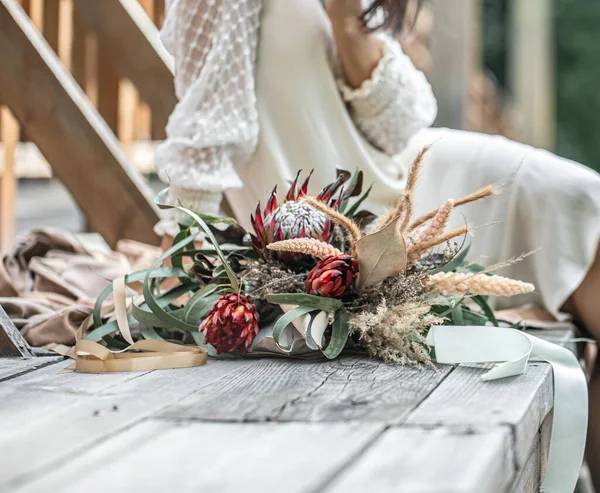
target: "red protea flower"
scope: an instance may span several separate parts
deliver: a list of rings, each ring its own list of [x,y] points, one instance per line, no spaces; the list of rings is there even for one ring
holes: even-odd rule
[[[328,257],[318,263],[308,274],[305,285],[308,294],[326,297],[341,297],[352,285],[358,273],[358,263],[354,258],[346,254],[342,254]]]
[[[254,214],[250,216],[255,235],[252,235],[252,245],[254,249],[263,259],[273,256],[285,263],[293,263],[308,258],[301,254],[286,252],[271,252],[265,248],[270,243],[283,240],[308,237],[329,242],[333,233],[333,224],[324,214],[298,199],[306,195],[312,172],[298,189],[299,171],[287,194],[284,202],[278,205],[277,187],[274,188],[263,212],[259,203]],[[337,210],[341,202],[341,197],[333,198],[343,183],[346,177],[342,177],[332,184],[324,188],[317,196],[317,200],[327,204]]]
[[[229,294],[220,297],[200,326],[200,331],[206,336],[206,342],[214,346],[218,353],[229,353],[239,351],[242,355],[246,352],[259,330],[258,322],[259,318],[256,308],[245,296],[236,294]]]

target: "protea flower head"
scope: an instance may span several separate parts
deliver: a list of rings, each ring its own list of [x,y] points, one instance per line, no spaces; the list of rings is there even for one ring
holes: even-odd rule
[[[258,322],[259,318],[256,308],[246,296],[235,294],[227,294],[219,298],[200,326],[200,331],[206,336],[206,342],[214,346],[218,353],[230,353],[234,352],[245,353],[259,330]]]
[[[358,263],[352,256],[345,254],[341,254],[328,257],[321,261],[308,273],[305,285],[307,293],[313,295],[338,298],[344,295],[354,282],[358,272]]]
[[[326,215],[299,199],[306,195],[312,171],[300,187],[298,185],[301,171],[299,171],[282,204],[278,202],[277,186],[272,191],[263,212],[259,203],[254,214],[250,216],[255,235],[252,235],[252,245],[256,252],[264,259],[272,256],[288,264],[310,257],[301,254],[285,252],[271,252],[265,248],[270,243],[287,239],[304,238],[314,238],[322,241],[330,242],[333,232],[333,225]],[[333,197],[342,185],[343,179],[339,180],[323,189],[316,198],[337,210],[341,202],[341,193],[337,199]]]

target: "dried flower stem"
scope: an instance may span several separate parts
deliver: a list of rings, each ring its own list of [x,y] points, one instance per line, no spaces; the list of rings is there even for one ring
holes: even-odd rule
[[[430,277],[428,283],[431,287],[434,293],[446,296],[457,294],[463,295],[470,294],[474,295],[495,296],[511,297],[516,295],[529,293],[535,290],[535,285],[499,276],[490,276],[485,274],[453,273],[439,273]]]
[[[455,208],[478,200],[497,195],[500,193],[499,188],[495,185],[489,185],[482,188],[474,193],[455,201],[454,206]],[[412,231],[435,217],[439,209],[436,209],[420,217],[409,226],[408,230]]]
[[[362,236],[359,226],[352,220],[336,211],[332,208],[312,197],[308,196],[304,196],[299,200],[301,200],[307,203],[315,209],[326,215],[330,220],[344,228],[348,233],[353,244],[360,240]]]
[[[448,241],[459,236],[467,234],[471,231],[471,227],[467,225],[460,227],[455,229],[445,234],[431,239],[423,242],[417,245],[411,245],[408,249],[408,255],[411,256],[415,255],[419,255],[432,248]]]
[[[375,229],[377,231],[382,229],[394,219],[398,216],[402,217],[400,224],[401,230],[405,231],[412,217],[414,209],[414,193],[426,153],[431,149],[431,144],[422,149],[413,162],[408,173],[407,182],[404,195],[400,199],[394,208],[389,211],[387,215],[382,218]]]
[[[451,198],[443,206],[439,208],[436,214],[423,230],[418,233],[413,242],[416,248],[418,248],[420,244],[433,239],[443,234],[448,224],[452,212],[454,208],[454,202]]]
[[[295,238],[297,239],[292,239],[280,241],[268,244],[267,246],[268,250],[277,251],[301,253],[315,257],[320,259],[324,259],[331,256],[341,255],[342,252],[330,244],[313,238]]]

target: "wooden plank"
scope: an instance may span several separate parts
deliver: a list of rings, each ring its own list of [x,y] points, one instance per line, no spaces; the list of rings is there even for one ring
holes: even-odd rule
[[[512,458],[510,428],[502,425],[476,434],[443,429],[395,428],[388,430],[367,452],[348,468],[325,489],[325,493],[362,493],[366,491],[381,493],[457,493],[505,492],[515,474]]]
[[[33,356],[29,345],[15,326],[0,304],[0,357],[12,356],[29,357]]]
[[[499,424],[508,424],[513,427],[515,444],[516,462],[520,469],[526,461],[533,442],[545,418],[553,407],[552,369],[548,363],[531,363],[526,373],[520,376],[488,382],[481,381],[481,375],[487,370],[461,366],[454,371],[407,420],[407,424],[423,426],[451,426],[470,429],[486,428]]]
[[[130,79],[139,91],[141,98],[149,104],[157,127],[164,128],[173,109],[177,102],[174,89],[173,74],[171,68],[172,63],[168,54],[160,41],[157,29],[137,0],[104,0],[100,3],[96,0],[75,0],[75,7],[87,27],[97,33],[102,45],[111,53],[111,59],[121,77]]]
[[[64,360],[64,358],[57,356],[51,356],[49,357],[17,358],[4,358],[0,359],[0,382],[21,376],[49,365],[58,363]]]
[[[58,54],[59,40],[59,16],[60,0],[45,0],[44,4],[43,27],[43,33],[46,40],[54,52]]]
[[[98,62],[97,81],[98,79],[98,101],[97,106],[100,114],[116,136],[119,136],[119,122],[120,80],[119,76],[114,68],[112,59],[114,54],[100,45],[97,62]]]
[[[125,430],[150,416],[158,414],[168,405],[219,380],[224,379],[233,371],[248,371],[254,362],[232,361],[212,361],[204,367],[141,373],[101,374],[82,374],[76,373],[58,374],[60,368],[70,363],[58,364],[0,384],[0,450],[14,450],[13,455],[0,454],[0,491],[8,491],[28,481],[34,476],[43,475],[70,461],[95,444]]]
[[[116,140],[75,82],[48,47],[15,0],[0,0],[0,65],[4,68],[0,73],[0,91],[10,105],[12,111],[26,128],[31,139],[35,142],[85,214],[92,229],[102,234],[110,245],[114,246],[119,239],[128,238],[154,244],[159,242],[152,229],[158,220],[158,213],[151,201],[142,192],[145,186],[140,176],[135,173]]]
[[[164,421],[149,421],[102,444],[58,470],[19,490],[23,493],[58,491],[65,493],[87,491],[112,491],[133,490],[151,493],[175,490],[181,493],[201,491],[207,493],[251,492],[270,493],[301,493],[321,490],[321,482],[346,465],[354,456],[380,433],[380,426],[365,424],[267,424],[175,423]]]
[[[332,362],[309,362],[282,360],[257,360],[250,368],[235,372],[227,377],[207,386],[172,405],[164,411],[163,416],[190,419],[229,421],[324,421],[357,420],[391,423],[399,422],[425,398],[448,374],[453,368],[448,366],[435,369],[417,369],[385,364],[380,361],[364,357],[348,357]]]

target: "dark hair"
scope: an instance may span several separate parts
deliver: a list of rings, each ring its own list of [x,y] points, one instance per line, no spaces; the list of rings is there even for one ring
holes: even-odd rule
[[[400,33],[406,27],[409,8],[411,4],[411,0],[373,0],[364,12],[362,18],[363,21],[370,31],[382,29],[387,29],[395,33]],[[373,21],[380,12],[383,14],[381,21],[373,25]],[[417,8],[415,12],[415,18],[422,1],[418,0],[416,1]],[[415,19],[412,19],[413,24]]]

